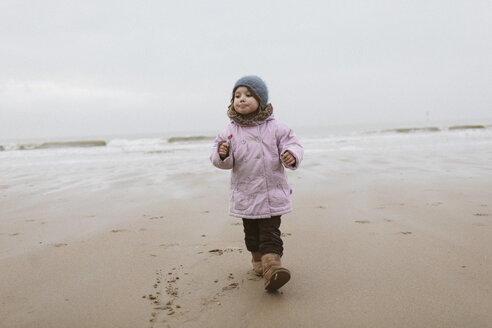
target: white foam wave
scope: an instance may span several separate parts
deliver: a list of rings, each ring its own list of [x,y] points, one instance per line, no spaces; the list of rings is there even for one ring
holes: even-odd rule
[[[124,151],[151,151],[162,150],[167,147],[168,147],[169,143],[166,139],[158,138],[143,138],[139,139],[113,139],[108,142],[107,145],[108,148],[117,149]]]

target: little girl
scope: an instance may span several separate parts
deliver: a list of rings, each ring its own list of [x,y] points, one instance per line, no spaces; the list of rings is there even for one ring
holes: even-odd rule
[[[268,90],[263,80],[256,76],[245,76],[237,81],[233,87],[232,98],[227,113],[232,122],[216,138],[210,158],[214,166],[223,169],[232,169],[230,188],[230,215],[243,219],[246,247],[252,254],[253,270],[259,275],[264,277],[265,290],[277,290],[290,280],[290,271],[282,267],[280,259],[283,253],[283,244],[280,231],[281,216],[291,211],[290,189],[284,167],[294,170],[298,168],[303,157],[303,149],[292,130],[274,119],[272,106],[268,101]]]

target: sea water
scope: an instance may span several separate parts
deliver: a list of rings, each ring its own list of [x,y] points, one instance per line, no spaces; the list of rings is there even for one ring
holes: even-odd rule
[[[128,183],[165,184],[172,175],[191,173],[206,173],[214,170],[208,159],[215,136],[213,132],[205,135],[196,135],[190,133],[166,137],[153,136],[133,137],[87,138],[64,140],[17,142],[0,142],[0,193],[31,190],[44,194],[59,192],[72,188],[82,187],[88,191],[110,188],[118,183]],[[440,154],[442,162],[444,154],[452,153],[455,159],[463,153],[463,161],[489,171],[492,167],[492,126],[488,124],[473,125],[425,126],[397,128],[360,126],[355,128],[299,128],[296,132],[305,150],[305,164],[315,167],[315,164],[330,161],[331,169],[337,169],[336,163],[346,163],[338,166],[339,170],[350,169],[347,158],[353,158],[362,153],[372,156],[371,161],[377,161],[398,153],[403,161],[410,161]]]

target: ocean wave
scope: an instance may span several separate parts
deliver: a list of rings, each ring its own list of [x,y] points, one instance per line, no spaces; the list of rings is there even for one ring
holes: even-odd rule
[[[167,140],[160,138],[149,138],[129,139],[117,138],[109,141],[107,146],[111,148],[132,149],[141,149],[152,148],[157,146],[161,146],[167,144]]]
[[[487,127],[483,125],[455,125],[457,126],[452,126],[447,129],[452,130],[460,130],[477,129],[484,129]]]
[[[41,146],[38,144],[19,144],[21,145],[16,145],[12,148],[18,150],[29,150],[38,149],[37,147]]]
[[[154,150],[150,151],[147,151],[144,153],[149,154],[166,154],[173,153],[176,151],[174,150]]]
[[[191,136],[187,137],[172,137],[168,139],[169,144],[170,143],[179,142],[188,142],[203,141],[214,140],[215,138],[216,137],[206,136]]]
[[[370,132],[370,134],[379,133],[400,133],[404,134],[407,133],[430,132],[454,131],[464,130],[468,130],[487,129],[492,128],[492,125],[472,124],[467,125],[456,125],[445,127],[441,127],[441,128],[433,126],[427,127],[423,127],[401,128],[396,128],[377,131]]]
[[[90,140],[86,141],[66,141],[48,142],[38,143],[8,144],[0,145],[0,151],[28,150],[58,149],[67,148],[79,148],[98,147],[102,147],[106,146],[106,142],[102,140]]]
[[[88,141],[74,141],[52,142],[46,142],[36,146],[35,147],[34,149],[43,149],[64,148],[93,147],[105,147],[106,145],[106,141],[100,140],[92,140]]]
[[[70,152],[94,152],[98,154],[106,148],[108,152],[132,152],[152,154],[166,154],[198,148],[203,148],[203,143],[213,141],[215,137],[208,135],[193,135],[192,131],[188,136],[182,136],[178,134],[173,136],[159,136],[135,138],[129,137],[101,139],[97,137],[87,140],[74,140],[70,141],[60,140],[21,141],[17,143],[0,143],[0,151],[4,156],[5,152],[31,150],[61,150],[66,149]],[[440,126],[420,126],[416,124],[411,127],[394,127],[388,126],[386,130],[383,126],[370,131],[361,129],[357,132],[350,131],[346,133],[342,132],[321,134],[308,137],[304,137],[304,141],[314,146],[323,144],[336,145],[350,144],[355,140],[368,138],[387,137],[417,137],[429,134],[470,134],[473,130],[477,133],[488,133],[492,128],[490,124],[446,125]]]
[[[13,143],[0,145],[0,151],[13,151],[36,150],[48,150],[53,149],[76,148],[105,147],[113,150],[118,149],[124,151],[164,151],[166,152],[175,150],[176,147],[184,147],[193,146],[194,143],[200,143],[206,141],[214,140],[214,137],[201,135],[197,136],[178,136],[167,138],[158,137],[154,138],[119,138],[109,139],[108,141],[95,139],[91,140],[65,141],[34,142],[30,143]],[[173,149],[168,149],[170,147]]]
[[[386,130],[383,130],[380,132],[385,133],[406,133],[425,132],[437,132],[441,131],[440,128],[436,127],[422,127],[418,128],[398,128]]]

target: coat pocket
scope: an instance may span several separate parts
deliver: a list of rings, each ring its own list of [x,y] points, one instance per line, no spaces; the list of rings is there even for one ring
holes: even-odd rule
[[[232,200],[231,198],[232,206],[233,208],[238,211],[244,211],[252,207],[253,199],[253,198],[251,194],[247,189],[248,185],[246,184],[239,184],[234,190],[232,194]]]
[[[289,193],[289,188],[280,183],[278,183],[275,188],[271,190],[270,197],[271,206],[274,208],[282,208],[286,206],[290,203]]]

